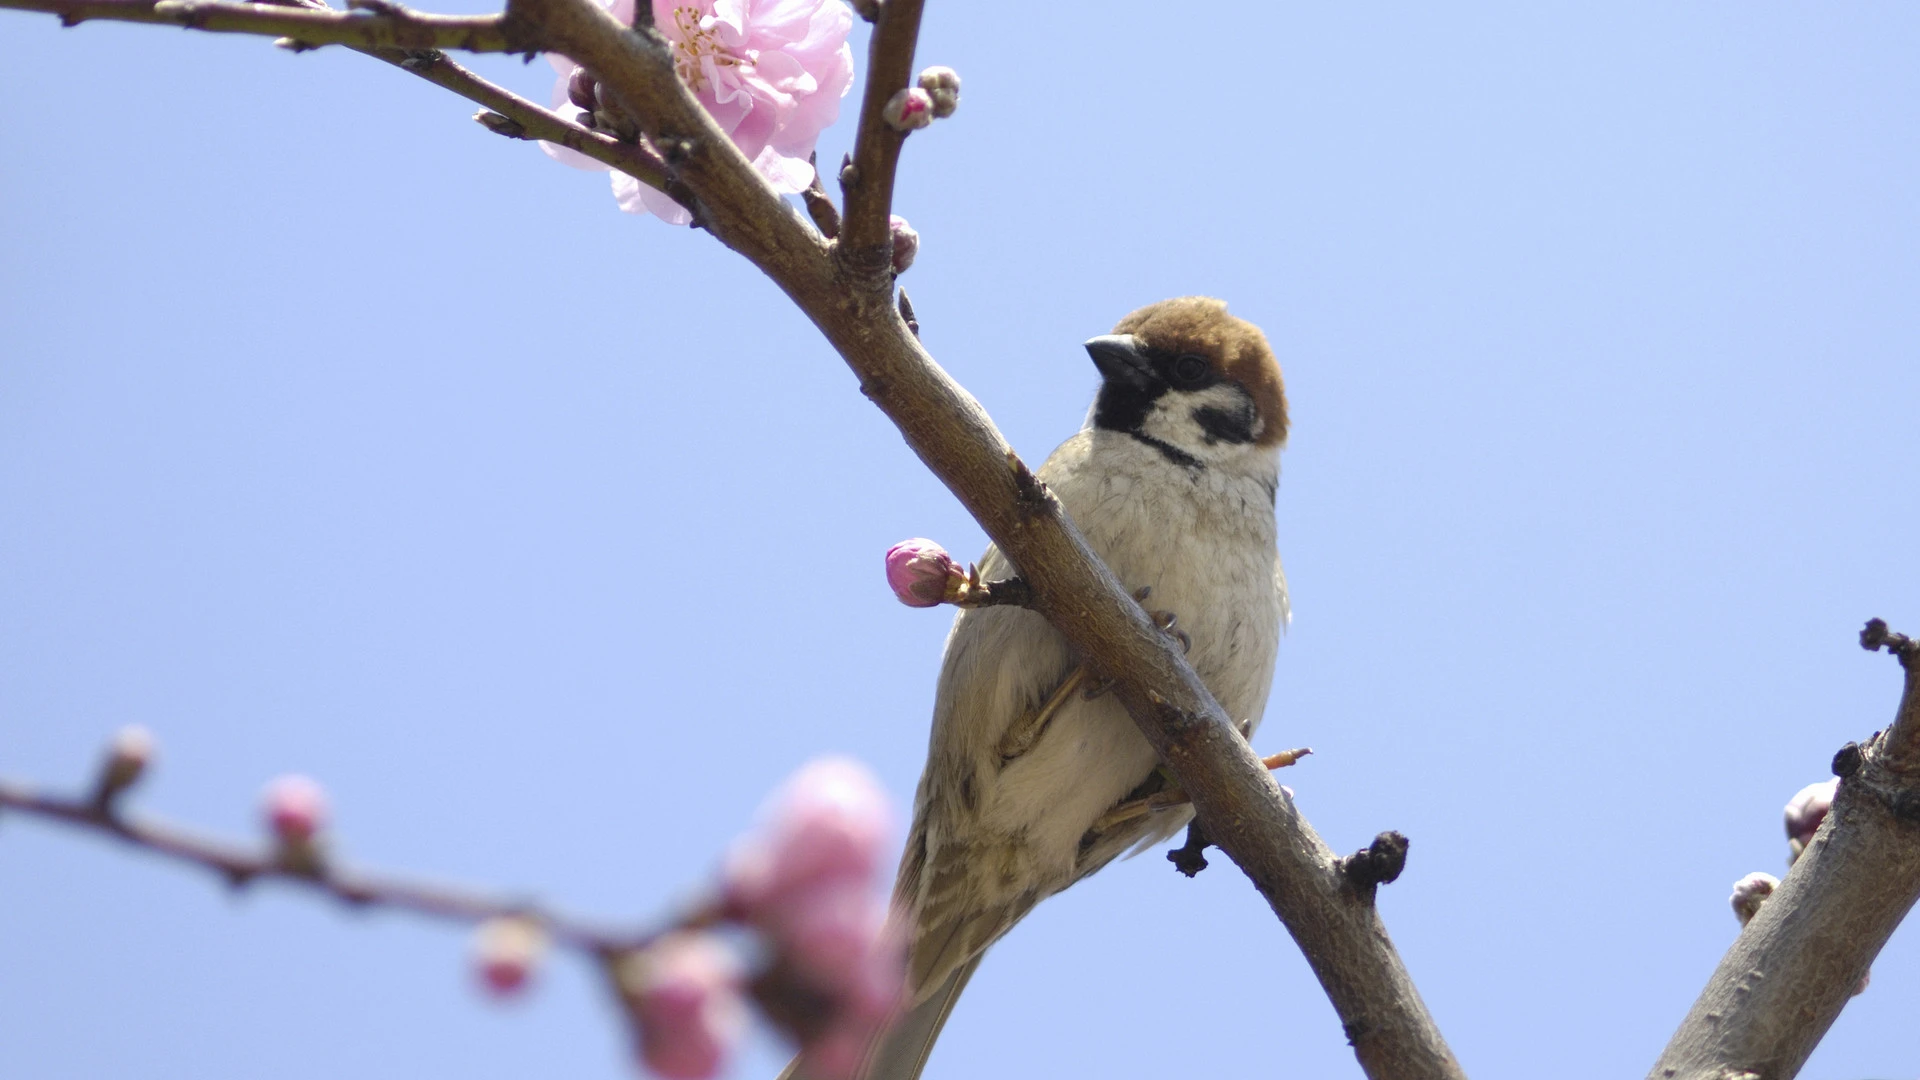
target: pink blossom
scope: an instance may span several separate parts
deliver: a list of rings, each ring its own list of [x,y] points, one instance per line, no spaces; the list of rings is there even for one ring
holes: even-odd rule
[[[1809,844],[1825,819],[1830,808],[1838,785],[1838,779],[1829,780],[1809,785],[1799,791],[1787,805],[1784,812],[1785,828],[1790,844],[1789,864],[1795,861]]]
[[[811,762],[794,775],[770,801],[764,831],[738,846],[724,874],[728,907],[750,922],[760,922],[773,910],[811,891],[849,885],[870,888],[879,868],[889,826],[886,796],[871,773],[862,764],[847,758],[828,757]]]
[[[853,59],[846,41],[853,15],[841,0],[651,0],[656,28],[669,40],[680,78],[776,191],[792,195],[805,189],[814,175],[809,160],[820,133],[837,119],[842,98],[852,83]],[[622,173],[612,172],[612,187],[622,211],[653,214],[672,224],[687,224],[692,216],[671,199]],[[568,85],[579,65],[557,54],[547,56],[559,74],[552,101],[557,112],[577,121],[587,112],[569,96]],[[607,166],[555,144],[541,144],[553,158],[578,168],[607,171]],[[635,0],[601,0],[621,22],[631,24]]]
[[[894,129],[905,132],[924,128],[931,124],[934,118],[934,100],[927,90],[917,87],[900,89],[891,97],[883,108],[882,117]]]
[[[327,798],[323,788],[315,781],[303,775],[288,775],[276,779],[267,785],[262,798],[263,813],[272,832],[282,843],[290,845],[308,845],[326,826],[329,813]]]
[[[910,607],[932,607],[942,603],[955,579],[964,580],[965,574],[947,551],[933,540],[914,538],[900,542],[888,550],[885,559],[887,581],[899,600]]]
[[[670,1080],[703,1080],[716,1074],[744,1032],[749,1016],[740,988],[741,972],[738,960],[718,939],[704,933],[682,932],[667,936],[622,963],[619,974],[621,988],[640,1030],[642,1059],[649,1070]]]

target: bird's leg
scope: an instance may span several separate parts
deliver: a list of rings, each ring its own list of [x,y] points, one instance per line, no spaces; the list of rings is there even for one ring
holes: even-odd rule
[[[1102,832],[1132,820],[1189,803],[1191,798],[1183,789],[1174,786],[1145,796],[1120,803],[1094,822],[1093,831]],[[1299,748],[1265,756],[1261,762],[1269,771],[1290,766],[1312,753],[1311,748]]]
[[[999,741],[998,754],[1003,765],[1028,752],[1044,732],[1055,714],[1088,679],[1088,671],[1083,663],[1074,667],[1039,708],[1011,725]]]

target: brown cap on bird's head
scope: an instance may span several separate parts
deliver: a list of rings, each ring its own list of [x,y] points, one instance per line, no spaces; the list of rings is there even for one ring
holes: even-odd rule
[[[1226,301],[1208,297],[1191,296],[1166,300],[1140,308],[1120,320],[1112,333],[1134,335],[1151,350],[1173,354],[1193,354],[1205,358],[1219,376],[1238,382],[1253,401],[1263,423],[1256,444],[1268,448],[1284,444],[1288,429],[1287,409],[1280,368],[1265,336],[1255,324],[1228,314]]]

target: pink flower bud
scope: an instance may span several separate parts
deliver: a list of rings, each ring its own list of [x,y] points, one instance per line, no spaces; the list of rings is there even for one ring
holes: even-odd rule
[[[1761,904],[1770,897],[1780,880],[1765,872],[1754,872],[1735,882],[1730,900],[1734,912],[1742,927],[1746,926],[1757,913]]]
[[[727,908],[756,925],[773,917],[773,911],[812,890],[850,885],[870,888],[879,867],[889,825],[886,797],[870,771],[848,758],[822,758],[806,765],[771,800],[762,834],[743,843],[729,861],[724,882]]]
[[[1789,865],[1796,861],[1814,837],[1828,813],[1839,783],[1838,779],[1831,779],[1802,788],[1785,807],[1785,827],[1790,847]]]
[[[932,103],[932,115],[936,118],[945,118],[951,116],[957,108],[960,91],[960,79],[954,69],[944,66],[933,66],[924,70],[919,76],[917,82],[918,87],[928,92]]]
[[[528,984],[547,949],[547,934],[535,920],[518,917],[501,917],[488,920],[479,927],[475,936],[473,950],[475,973],[484,989],[500,999],[515,996]]]
[[[95,800],[103,808],[122,792],[138,781],[150,765],[155,749],[155,740],[147,729],[136,724],[121,728],[109,743],[96,785]]]
[[[883,109],[883,119],[895,130],[906,132],[927,127],[934,119],[932,98],[924,89],[913,87],[897,91],[888,101]]]
[[[897,543],[886,553],[885,564],[888,583],[900,601],[910,607],[936,607],[960,584],[966,581],[966,573],[942,546],[928,539],[914,538]]]
[[[745,1029],[749,1016],[740,989],[741,974],[738,960],[717,938],[697,932],[681,932],[664,937],[643,951],[621,961],[617,974],[622,993],[640,1030],[642,1059],[649,1070],[669,1080],[704,1080],[717,1074]]]
[[[892,215],[890,219],[892,246],[892,266],[896,274],[905,272],[912,264],[917,254],[920,238],[918,234],[902,216]]]
[[[289,775],[278,778],[267,785],[263,797],[263,813],[272,832],[284,845],[307,845],[327,826],[328,806],[325,793],[318,783],[303,775]]]

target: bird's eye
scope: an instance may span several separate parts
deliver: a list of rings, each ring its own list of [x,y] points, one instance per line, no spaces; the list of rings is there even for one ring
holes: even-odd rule
[[[1173,373],[1176,381],[1184,385],[1191,385],[1203,381],[1210,372],[1210,366],[1204,358],[1193,354],[1186,354],[1177,358],[1173,367]]]

